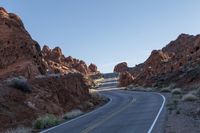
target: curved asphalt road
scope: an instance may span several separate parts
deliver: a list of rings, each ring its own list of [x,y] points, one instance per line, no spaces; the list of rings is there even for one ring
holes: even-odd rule
[[[164,104],[165,102],[165,98],[159,94],[155,93],[147,92],[135,92],[119,90],[119,88],[116,88],[116,82],[113,80],[107,80],[101,88],[99,89],[101,94],[109,98],[110,98],[110,102],[103,106],[89,113],[55,127],[49,129],[40,133],[160,133],[164,132],[163,128],[164,124],[165,114]]]

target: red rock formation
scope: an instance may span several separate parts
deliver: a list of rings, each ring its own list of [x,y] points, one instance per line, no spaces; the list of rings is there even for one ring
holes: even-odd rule
[[[125,71],[125,72],[120,73],[119,80],[120,85],[119,83],[119,85],[120,87],[124,87],[129,85],[133,83],[134,78],[133,77],[129,72]]]
[[[93,64],[88,67],[84,61],[73,58],[71,56],[67,57],[64,56],[60,48],[58,47],[57,47],[52,50],[47,46],[45,45],[42,50],[43,55],[45,60],[45,63],[49,71],[53,72],[54,73],[62,73],[75,72],[79,72],[85,75],[89,75],[98,74],[99,72],[97,69],[96,65]]]
[[[114,69],[114,73],[115,72],[119,73],[124,72],[128,70],[128,66],[126,62],[122,62],[122,63],[117,64]]]
[[[20,124],[21,125],[32,126],[32,121],[41,116],[47,114],[62,115],[68,111],[72,109],[76,108],[82,103],[90,98],[88,90],[90,87],[87,81],[82,74],[78,73],[70,73],[66,75],[54,75],[46,77],[46,76],[34,79],[28,81],[31,87],[32,91],[30,94],[25,94],[19,90],[3,85],[0,86],[0,103],[1,107],[0,114],[0,130],[5,129],[10,127],[14,127]]]
[[[194,35],[181,34],[176,40],[171,42],[165,47],[161,50],[154,50],[151,54],[149,58],[143,63],[135,67],[131,68],[128,70],[135,78],[133,82],[140,85],[146,86],[165,85],[163,84],[177,83],[177,85],[185,85],[190,83],[193,82],[192,77],[188,72],[192,70],[197,71],[200,61],[200,35],[192,36]],[[187,81],[181,78],[188,74]],[[196,79],[197,81],[198,77],[196,74]],[[193,75],[194,79],[195,75]]]
[[[4,8],[0,8],[0,36],[1,34],[0,41],[0,77],[4,77],[4,78],[13,76],[14,75],[22,75],[28,78],[34,77],[34,76],[45,72],[45,69],[42,63],[42,56],[40,52],[40,48],[39,44],[35,41],[33,40],[24,27],[24,26],[21,20],[17,15],[10,13],[7,12]]]
[[[96,65],[91,63],[89,66],[90,72],[94,73],[98,72],[97,67]]]
[[[90,98],[89,93],[90,83],[85,77],[86,74],[92,74],[86,64],[82,61],[68,57],[66,59],[61,50],[58,46],[52,50],[46,46],[44,46],[41,52],[40,47],[37,42],[33,40],[24,27],[22,21],[17,15],[9,13],[4,9],[0,7],[0,76],[1,79],[6,79],[9,77],[14,77],[23,76],[27,78],[27,82],[30,84],[32,92],[28,94],[14,88],[8,86],[7,82],[2,82],[5,80],[0,80],[0,130],[18,125],[32,126],[32,120],[35,120],[38,116],[46,114],[51,114],[60,115],[76,107],[82,103]],[[85,75],[81,74],[84,73]]]

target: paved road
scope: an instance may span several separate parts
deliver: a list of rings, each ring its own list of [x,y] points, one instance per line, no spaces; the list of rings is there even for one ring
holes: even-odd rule
[[[143,92],[135,92],[120,90],[116,86],[116,82],[113,80],[107,80],[101,88],[100,87],[101,94],[109,98],[110,98],[110,102],[94,111],[73,120],[65,123],[61,125],[45,131],[41,133],[152,133],[160,133],[164,132],[163,128],[165,116],[165,109],[163,109],[165,99],[160,95],[155,93]]]

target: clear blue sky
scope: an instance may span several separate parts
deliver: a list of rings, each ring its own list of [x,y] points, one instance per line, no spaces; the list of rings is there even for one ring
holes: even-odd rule
[[[13,12],[19,15],[23,21],[32,38],[39,42],[42,47],[45,43],[52,48],[58,46],[62,48],[63,52],[66,56],[70,55],[76,58],[85,60],[88,64],[92,62],[96,64],[102,72],[112,72],[114,65],[122,61],[127,61],[130,66],[143,62],[149,55],[153,49],[159,49],[166,45],[170,41],[175,39],[181,33],[196,34],[200,33],[200,0],[119,0],[24,0],[20,2],[19,0],[1,0],[0,5],[7,9],[9,12]]]

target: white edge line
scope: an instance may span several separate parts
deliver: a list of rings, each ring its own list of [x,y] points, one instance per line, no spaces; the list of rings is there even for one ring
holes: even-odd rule
[[[160,115],[164,107],[166,99],[165,98],[162,94],[158,93],[155,93],[159,95],[163,98],[163,101],[162,106],[161,106],[159,111],[157,115],[150,128],[148,131],[148,133],[151,133]]]
[[[75,118],[71,120],[65,122],[59,125],[53,127],[40,132],[41,133],[45,133],[49,131],[59,127],[63,125],[67,124],[74,121],[87,116],[103,108],[107,106],[112,102],[112,98],[108,97],[109,101],[109,102],[102,106],[96,109],[85,114]]]

